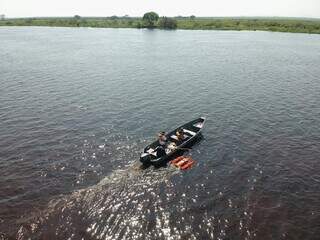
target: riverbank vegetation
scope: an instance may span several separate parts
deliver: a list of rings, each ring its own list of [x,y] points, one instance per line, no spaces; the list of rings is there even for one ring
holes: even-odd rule
[[[171,18],[167,17],[160,17],[156,12],[150,12],[145,14],[142,18],[125,16],[121,17],[116,16],[106,17],[82,17],[77,15],[73,17],[45,18],[26,18],[6,19],[0,20],[0,26],[45,26],[68,27],[87,27],[110,28],[154,28],[169,29],[222,30],[242,30],[288,32],[305,33],[315,33],[320,34],[320,19],[287,18],[237,18],[225,17],[221,18],[199,17],[194,16],[186,17],[175,17]]]

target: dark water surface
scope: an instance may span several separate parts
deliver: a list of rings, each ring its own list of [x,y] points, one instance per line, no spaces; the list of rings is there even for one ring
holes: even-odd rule
[[[0,239],[221,239],[320,239],[320,35],[255,32],[197,31],[156,31],[122,29],[50,28],[32,27],[0,27]],[[189,152],[198,163],[191,171],[180,172],[171,168],[138,170],[135,163],[142,148],[153,139],[158,130],[169,130],[200,115],[206,115],[208,119],[204,132],[204,139]]]

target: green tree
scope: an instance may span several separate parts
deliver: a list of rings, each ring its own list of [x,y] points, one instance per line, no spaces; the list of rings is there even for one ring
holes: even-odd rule
[[[78,28],[80,25],[80,21],[81,17],[79,15],[75,15],[74,17],[74,21],[73,25],[77,26]]]
[[[159,26],[160,28],[169,29],[176,29],[177,27],[177,21],[174,19],[166,17],[162,17],[159,22]]]
[[[195,18],[194,14],[193,16],[192,14],[190,17],[191,20],[194,20]]]
[[[143,18],[144,24],[145,22],[146,27],[150,28],[154,28],[157,21],[158,21],[159,17],[160,16],[156,13],[154,12],[148,12],[144,14]]]

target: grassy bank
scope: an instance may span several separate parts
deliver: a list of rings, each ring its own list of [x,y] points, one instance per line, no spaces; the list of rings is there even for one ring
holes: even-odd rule
[[[258,30],[267,31],[284,32],[311,33],[320,34],[320,19],[276,18],[213,18],[191,17],[177,17],[175,18],[169,18],[176,22],[176,29],[189,29],[218,30],[250,30],[254,31]],[[142,18],[122,17],[117,17],[95,18],[75,16],[76,17],[64,18],[32,18],[10,19],[0,21],[0,26],[46,26],[69,27],[87,27],[110,28],[144,28],[146,26]],[[153,28],[161,28],[161,17],[157,24],[156,22]]]

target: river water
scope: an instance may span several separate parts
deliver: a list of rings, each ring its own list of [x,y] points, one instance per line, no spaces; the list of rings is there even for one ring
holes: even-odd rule
[[[19,27],[0,27],[0,239],[245,239],[320,239],[320,78],[320,35],[260,32],[212,31],[173,31],[118,29]],[[172,168],[149,169],[142,171],[137,169],[137,159],[142,148],[153,139],[159,130],[168,131],[203,114],[208,119],[203,134],[203,139],[188,153],[197,163],[193,169],[182,172]]]

